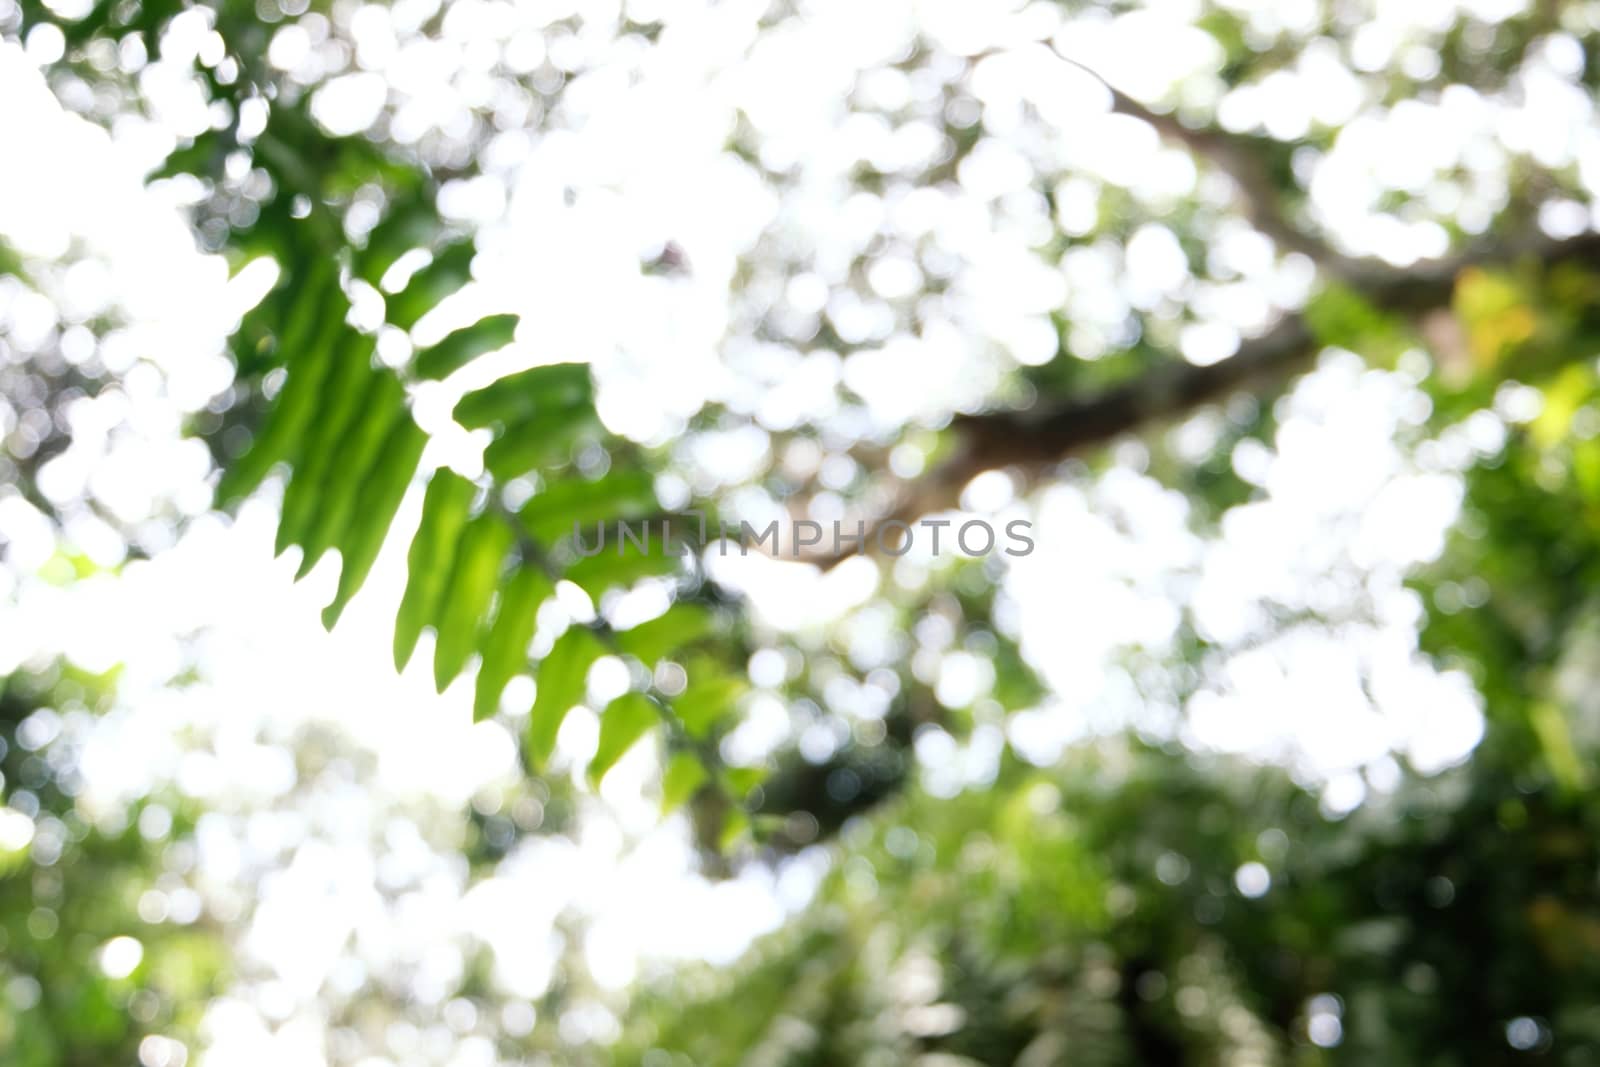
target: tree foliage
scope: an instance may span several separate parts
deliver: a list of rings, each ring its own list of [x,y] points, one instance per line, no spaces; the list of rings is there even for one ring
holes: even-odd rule
[[[595,1062],[1020,1064],[1479,1063],[1600,1061],[1596,987],[1594,657],[1600,259],[1584,165],[1506,146],[1490,167],[1465,156],[1422,181],[1385,189],[1374,212],[1433,254],[1386,256],[1334,232],[1315,196],[1316,173],[1366,119],[1424,101],[1513,99],[1549,75],[1592,97],[1594,18],[1586,6],[1534,3],[1504,19],[1453,8],[1376,62],[1364,5],[1325,5],[1298,24],[1204,3],[1193,22],[1216,68],[1158,101],[1099,85],[1104,106],[1181,157],[1181,190],[1153,197],[1095,178],[1052,135],[1013,154],[1030,176],[983,224],[1029,222],[1028,256],[1093,295],[1101,263],[1121,271],[1098,308],[1070,292],[1046,313],[1048,352],[983,337],[969,394],[935,414],[875,425],[862,386],[839,387],[838,410],[785,424],[723,395],[680,427],[701,440],[755,426],[769,454],[745,486],[696,477],[675,443],[619,433],[590,366],[563,352],[529,352],[519,311],[485,296],[482,237],[440,209],[442,188],[471,177],[491,124],[484,106],[457,138],[402,138],[383,120],[343,135],[316,117],[317,84],[265,61],[281,26],[347,34],[352,16],[337,5],[99,3],[80,13],[27,0],[19,32],[59,34],[54,87],[94,86],[89,112],[138,105],[141,88],[116,57],[137,47],[156,57],[178,20],[198,17],[217,40],[191,63],[213,121],[176,148],[151,181],[189,184],[198,240],[265,291],[230,336],[234,381],[192,431],[211,450],[217,510],[278,494],[277,553],[297,552],[300,577],[338,556],[338,584],[322,618],[331,630],[396,538],[408,547],[392,647],[400,671],[424,649],[440,693],[470,675],[474,717],[514,723],[530,776],[550,768],[574,707],[599,714],[584,777],[594,787],[647,738],[657,747],[661,808],[686,809],[710,871],[825,847],[834,860],[812,904],[731,972],[672,972],[620,1007],[620,1035]],[[1002,471],[1027,508],[1063,485],[1088,497],[1123,475],[1181,499],[1183,532],[1214,543],[1274,495],[1248,457],[1281,452],[1306,373],[1353,352],[1364,380],[1392,383],[1414,410],[1390,443],[1410,466],[1458,485],[1463,503],[1445,544],[1397,590],[1363,585],[1335,606],[1318,580],[1262,603],[1249,632],[1220,636],[1179,574],[1168,591],[1172,639],[1119,665],[1134,712],[1057,762],[1029,761],[1007,732],[1015,714],[1050,708],[1049,653],[1026,648],[1000,556],[902,565],[880,551],[871,603],[843,624],[780,635],[721,582],[698,524],[745,520],[750,488],[791,518],[839,516],[866,534],[962,509],[977,480]],[[1185,749],[1185,716],[1252,649],[1307,629],[1350,642],[1382,593],[1408,609],[1433,663],[1469,676],[1484,709],[1485,736],[1468,763],[1434,775],[1395,759],[1367,767],[1368,802],[1338,811],[1311,775]],[[151,944],[139,971],[103,980],[72,961],[126,923],[127,868],[146,862],[134,837],[74,828],[70,791],[49,792],[37,754],[5,773],[34,797],[32,873],[0,869],[9,994],[0,1046],[29,1064],[125,1057],[136,1033],[119,1013],[138,998],[142,1021],[179,1019],[216,973],[208,942],[166,971]],[[888,69],[935,84],[937,152],[899,168],[861,163],[851,189],[886,200],[978,182],[984,145],[1058,119],[975,99],[992,51],[953,52],[921,36]],[[794,300],[808,251],[776,226],[733,272],[747,341],[848,362],[881,354],[883,338]],[[960,288],[935,237],[906,241],[885,224],[847,258],[838,288],[877,292],[869,308],[919,340],[949,325],[935,301]],[[1288,131],[1222,111],[1223,94],[1280,92],[1290,73],[1327,56],[1352,78],[1362,114]],[[0,386],[48,416],[3,468],[40,505],[37,470],[62,437],[54,400],[93,385],[64,364],[38,359],[37,373],[0,366]],[[994,773],[951,791],[921,778],[918,745],[982,745],[998,747]],[[1224,250],[1232,241],[1307,275],[1303,292],[1268,301]],[[801,181],[741,115],[726,151],[769,187]],[[741,759],[736,732],[771,704],[794,724],[777,750]],[[1127,262],[1155,243],[1182,281],[1144,294]],[[1212,352],[1221,304],[1260,299],[1257,326]],[[896,256],[918,264],[910,295],[885,296],[872,271]],[[952,656],[988,680],[961,700],[940,680]],[[667,277],[691,269],[666,241],[639,271]],[[859,104],[886,129],[923,127],[909,109]],[[504,1043],[508,1056],[556,1049],[548,1026]],[[619,15],[618,33],[652,48],[664,26]],[[640,588],[660,594],[647,619],[613,610]],[[539,107],[555,108],[570,71],[549,66]],[[591,548],[580,535],[626,527],[640,542]],[[479,464],[449,457],[451,435],[481,448]],[[1063,67],[1060,39],[1020,45]],[[46,818],[63,862],[39,862]],[[820,575],[849,565],[824,552],[808,559]],[[425,41],[446,11],[412,28]]]
[[[114,679],[91,677],[57,663],[45,672],[12,675],[0,687],[0,780],[7,786],[0,845],[0,1047],[8,1062],[31,1067],[132,1061],[165,1056],[170,1034],[192,1035],[226,965],[222,943],[200,920],[198,896],[187,886],[179,855],[161,860],[156,843],[189,835],[193,813],[152,798],[123,810],[96,814],[82,810],[76,799],[83,785],[79,751],[91,716],[105,713],[114,693]]]

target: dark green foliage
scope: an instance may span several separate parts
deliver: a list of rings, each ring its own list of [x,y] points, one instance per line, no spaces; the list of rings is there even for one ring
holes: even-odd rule
[[[75,750],[84,721],[109,709],[115,679],[89,676],[60,664],[39,673],[20,672],[0,679],[0,814],[6,821],[5,844],[0,844],[0,1062],[21,1067],[137,1062],[141,1040],[154,1033],[191,1040],[225,963],[223,943],[201,923],[141,919],[139,899],[155,889],[167,842],[183,840],[192,828],[193,812],[180,808],[170,814],[154,797],[111,820],[91,823],[75,802],[82,781]],[[142,950],[130,972],[102,966],[102,950],[113,938],[132,938]],[[171,828],[152,842],[140,829],[140,814],[147,805]]]
[[[1324,815],[1316,798],[1273,770],[1109,743],[1045,772],[1011,764],[993,787],[947,800],[908,795],[854,837],[815,905],[734,972],[661,986],[642,1004],[619,1063],[906,1063],[938,1052],[954,1063],[1218,1064],[1231,1062],[1364,1064],[1586,1062],[1600,1053],[1591,1005],[1600,985],[1593,946],[1600,924],[1593,884],[1600,805],[1566,801],[1551,790],[1517,791],[1491,759],[1433,780],[1407,776],[1396,791],[1345,820]],[[1508,1042],[1508,1027],[1519,1020],[1517,1035],[1544,1033],[1521,1054]]]

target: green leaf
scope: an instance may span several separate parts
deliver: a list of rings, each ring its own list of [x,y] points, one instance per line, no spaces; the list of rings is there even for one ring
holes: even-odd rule
[[[685,665],[689,680],[684,692],[673,698],[672,708],[687,732],[696,737],[705,737],[714,725],[728,713],[748,688],[748,683],[743,677],[730,673],[725,666],[709,656],[700,655]]]
[[[1567,718],[1560,707],[1551,702],[1542,701],[1533,705],[1529,712],[1530,722],[1547,764],[1563,793],[1570,795],[1588,788],[1590,776],[1574,742]]]
[[[769,769],[758,766],[724,768],[721,776],[724,787],[730,795],[736,798],[744,798],[769,777]]]
[[[676,572],[683,562],[677,552],[669,552],[663,544],[653,541],[648,552],[636,547],[633,541],[624,541],[620,549],[615,543],[617,530],[608,523],[604,532],[608,540],[603,550],[594,555],[577,560],[566,571],[564,576],[596,599],[610,588],[630,585],[645,578],[665,576]],[[585,532],[585,543],[589,544],[597,534]]]
[[[1595,388],[1595,373],[1588,364],[1571,364],[1543,388],[1544,401],[1539,414],[1529,423],[1529,435],[1540,448],[1551,448],[1566,438],[1574,415],[1593,396]]]
[[[613,520],[632,520],[651,514],[658,508],[650,475],[644,470],[621,470],[594,481],[571,479],[554,483],[533,497],[521,511],[520,517],[529,532],[536,540],[547,544],[572,535],[575,528]],[[582,530],[589,542],[595,540],[594,530]]]
[[[376,288],[387,271],[406,253],[426,246],[438,231],[440,223],[430,196],[398,206],[371,231],[366,248],[357,257],[357,275]]]
[[[485,449],[484,460],[486,468],[498,479],[504,481],[523,476],[530,472],[555,466],[567,460],[578,440],[600,428],[598,418],[591,407],[580,406],[550,412],[507,428]]]
[[[441,693],[464,668],[477,643],[478,634],[487,615],[506,557],[514,542],[514,531],[498,513],[484,512],[469,522],[464,530],[438,614],[434,664],[435,685]]]
[[[585,363],[562,363],[543,366],[508,376],[463,396],[452,412],[457,422],[470,429],[514,424],[556,412],[592,404],[593,392],[589,365]]]
[[[717,843],[718,848],[723,851],[728,851],[750,833],[751,825],[749,815],[741,808],[732,808],[726,813]]]
[[[408,555],[408,581],[397,616],[394,639],[395,668],[402,670],[411,657],[423,628],[434,621],[451,569],[459,536],[467,521],[470,506],[476,491],[474,483],[442,468],[432,476],[424,499],[421,521]]]
[[[364,583],[380,551],[394,518],[413,479],[428,438],[407,413],[391,429],[383,444],[377,465],[364,480],[353,516],[339,543],[342,559],[338,589],[333,600],[323,612],[323,623],[330,630],[350,600]]]
[[[663,774],[661,807],[663,815],[672,813],[689,800],[708,779],[709,775],[699,758],[691,752],[677,752],[670,760]]]
[[[1313,336],[1323,346],[1335,346],[1362,353],[1375,365],[1392,367],[1411,343],[1398,319],[1382,311],[1351,286],[1330,282],[1311,298],[1304,311],[1304,318]]]
[[[415,359],[415,371],[419,377],[432,380],[443,379],[481,355],[504,347],[512,341],[519,321],[518,315],[500,314],[487,317],[471,325],[450,333],[436,344],[419,352]]]
[[[333,353],[333,366],[322,387],[316,412],[305,432],[282,503],[276,548],[280,554],[293,544],[304,545],[323,502],[321,492],[324,473],[337,463],[336,448],[338,441],[360,413],[362,398],[380,372],[371,365],[376,338],[347,329]],[[306,552],[298,576],[304,576],[315,560]]]
[[[342,291],[333,282],[323,291],[313,289],[297,301],[291,324],[284,329],[281,349],[287,362],[287,377],[283,387],[273,401],[269,415],[251,447],[225,471],[216,493],[219,507],[238,502],[254,490],[275,464],[295,459],[322,400],[323,385],[333,370],[334,361],[331,357],[345,329],[344,317],[349,305]],[[302,327],[314,331],[305,335]]]
[[[592,632],[583,626],[573,625],[560,637],[535,671],[536,693],[528,729],[528,754],[534,767],[542,767],[552,754],[560,725],[571,708],[585,698],[588,672],[605,650]]]
[[[482,660],[475,684],[474,719],[480,721],[494,715],[505,686],[527,663],[528,648],[535,633],[538,608],[555,589],[549,578],[537,567],[525,565],[516,571],[499,600],[494,620],[482,643]]]
[[[425,315],[447,297],[454,294],[471,279],[471,263],[475,255],[475,247],[469,239],[446,246],[436,253],[433,262],[415,273],[403,290],[387,300],[386,316],[389,323],[408,331]]]
[[[1453,309],[1464,326],[1474,367],[1479,372],[1491,371],[1534,337],[1539,325],[1538,315],[1525,285],[1509,274],[1474,267],[1463,270],[1458,276],[1453,297]]]
[[[20,278],[25,277],[24,266],[22,259],[11,245],[3,240],[0,240],[0,276],[12,276]]]
[[[600,717],[600,726],[597,750],[587,769],[590,783],[598,785],[608,771],[660,720],[660,709],[647,695],[630,691],[610,703]]]
[[[680,603],[672,606],[660,616],[618,633],[616,639],[619,647],[646,665],[651,666],[679,649],[694,643],[711,631],[714,619],[710,610],[700,604]]]
[[[404,385],[388,371],[374,371],[352,417],[330,454],[330,461],[324,464],[317,487],[318,506],[301,540],[304,550],[301,568],[302,574],[329,549],[343,545],[350,524],[358,518],[358,506],[364,489],[384,462],[383,447],[394,426],[401,421],[409,422]]]
[[[299,295],[283,325],[279,349],[289,366],[304,365],[308,358],[318,357],[314,341],[334,326],[341,326],[349,309],[348,299],[340,286],[337,267],[332,259],[319,258],[302,267],[305,279],[299,287]],[[291,264],[289,270],[294,270],[297,265]]]

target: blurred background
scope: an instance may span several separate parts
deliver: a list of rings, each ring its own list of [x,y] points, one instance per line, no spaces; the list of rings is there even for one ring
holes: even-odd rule
[[[1236,1065],[1600,1063],[1600,497],[1600,60],[1593,0],[393,0],[0,0],[0,1062],[17,1067],[594,1064]],[[296,484],[281,469],[239,500],[218,491],[288,392],[263,311],[341,284],[378,367],[400,373],[427,472],[453,470],[494,499],[541,501],[559,476],[505,478],[498,437],[461,420],[460,398],[527,367],[587,364],[596,421],[541,460],[583,486],[639,471],[653,503],[742,519],[1030,521],[1037,549],[1023,557],[913,551],[809,562],[708,552],[681,573],[565,580],[540,607],[499,698],[390,656],[426,479],[414,478],[362,591],[327,631],[323,605],[348,599],[337,560],[282,545]],[[717,620],[699,663],[610,652],[580,666],[548,760],[538,758],[540,670],[565,632],[628,632],[688,605]],[[669,696],[711,676],[718,719],[615,746],[603,725],[630,686]],[[515,334],[452,374],[406,375],[459,324],[515,314]],[[466,240],[465,287],[401,314],[443,248]]]

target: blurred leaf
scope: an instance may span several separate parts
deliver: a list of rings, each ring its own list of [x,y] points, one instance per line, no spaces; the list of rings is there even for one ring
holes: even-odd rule
[[[502,314],[487,317],[448,335],[436,344],[419,352],[415,358],[415,371],[420,378],[437,380],[447,377],[481,355],[504,347],[512,341],[519,320],[517,315]]]
[[[676,603],[661,615],[617,634],[617,642],[620,648],[647,666],[651,666],[680,649],[695,643],[712,631],[713,621],[712,612],[703,605],[692,603]]]
[[[731,674],[720,662],[709,656],[695,656],[685,664],[689,680],[684,691],[673,699],[672,706],[674,712],[689,734],[697,738],[706,736],[716,723],[729,714],[749,686],[744,678]]]
[[[560,363],[538,367],[500,379],[485,387],[466,394],[454,408],[455,420],[470,429],[513,424],[578,407],[588,407],[592,402],[592,386],[589,365],[585,363]]]
[[[323,613],[323,624],[331,629],[350,600],[364,583],[377,557],[415,472],[428,439],[407,413],[402,415],[393,426],[383,444],[376,467],[363,479],[354,511],[340,538],[342,565],[336,596]]]
[[[529,646],[535,633],[538,607],[554,592],[554,586],[546,575],[536,567],[524,564],[516,570],[500,597],[493,622],[482,644],[482,659],[475,686],[474,717],[477,722],[492,716],[498,707],[501,694],[506,684],[527,666]]]
[[[751,829],[750,817],[743,809],[734,808],[727,811],[717,842],[719,849],[725,852],[731,850],[749,834]]]
[[[369,233],[366,246],[357,256],[357,275],[376,288],[390,268],[408,252],[426,247],[437,234],[441,224],[431,198],[416,197],[398,205]]]
[[[1521,345],[1533,338],[1537,328],[1537,318],[1524,289],[1510,277],[1479,268],[1468,268],[1457,279],[1454,308],[1465,326],[1474,365],[1480,372],[1492,370]]]
[[[464,668],[477,643],[480,626],[487,614],[506,559],[514,540],[513,530],[498,513],[486,511],[468,522],[461,536],[448,582],[444,589],[438,613],[434,665],[435,686],[441,693]]]
[[[286,362],[287,377],[264,426],[249,449],[224,472],[217,491],[218,504],[224,506],[238,502],[254,490],[275,464],[296,459],[322,404],[324,383],[333,375],[335,364],[332,354],[345,332],[344,317],[349,307],[347,298],[332,280],[332,268],[312,272],[311,284],[295,303],[280,346]]]
[[[590,630],[574,624],[563,634],[535,670],[536,692],[528,728],[528,751],[530,761],[535,768],[545,766],[553,752],[560,726],[573,706],[585,700],[588,672],[605,650]]]
[[[325,476],[346,459],[337,451],[341,439],[361,421],[363,400],[385,392],[381,379],[388,374],[373,367],[375,337],[347,331],[330,357],[335,363],[321,389],[316,414],[308,426],[283,500],[275,550],[280,554],[294,543],[306,547],[297,576],[304,577],[318,559],[310,538],[329,502],[325,496]],[[389,394],[386,410],[365,413],[387,423],[403,400],[403,391]],[[376,428],[380,435],[387,425]]]
[[[688,801],[708,779],[708,774],[700,759],[690,752],[677,752],[669,761],[662,777],[662,814],[671,814]]]
[[[374,479],[384,475],[383,465],[386,458],[382,450],[397,424],[410,421],[404,388],[396,377],[386,371],[376,371],[369,375],[365,395],[359,400],[321,472],[318,488],[318,506],[307,521],[307,528],[301,540],[304,552],[300,570],[303,575],[327,550],[351,543],[351,524],[365,519],[357,512],[365,487]],[[316,474],[314,468],[302,467],[297,479]]]
[[[535,416],[507,428],[487,447],[484,457],[485,466],[496,479],[509,480],[565,462],[569,457],[575,444],[586,435],[595,432],[600,426],[596,412],[589,406],[576,406]]]
[[[1307,325],[1318,342],[1325,346],[1336,346],[1365,355],[1375,366],[1392,368],[1398,359],[1410,346],[1410,340],[1400,320],[1380,310],[1352,287],[1336,282],[1329,282],[1310,299],[1303,313]]]
[[[767,768],[759,766],[747,767],[723,767],[721,774],[723,783],[731,796],[738,798],[744,798],[767,779],[769,772]]]
[[[623,468],[594,481],[571,479],[553,483],[537,494],[523,508],[519,516],[529,533],[540,543],[553,544],[574,534],[576,528],[589,545],[598,539],[595,524],[638,519],[652,514],[658,509],[651,476],[647,471]]]
[[[436,252],[432,262],[415,273],[402,291],[390,297],[386,305],[386,319],[401,330],[410,330],[425,315],[447,297],[453,295],[471,280],[471,264],[476,254],[472,240],[463,240],[451,244]]]
[[[612,701],[600,716],[600,728],[597,750],[588,767],[588,778],[592,784],[598,785],[608,771],[654,726],[660,721],[660,711],[649,697],[640,692],[629,692]]]
[[[1594,370],[1588,365],[1574,364],[1563,369],[1543,391],[1543,404],[1539,414],[1529,425],[1529,433],[1540,448],[1551,448],[1566,437],[1574,414],[1593,396],[1596,382]]]
[[[1559,707],[1549,702],[1538,702],[1530,710],[1531,724],[1542,746],[1547,763],[1563,790],[1572,793],[1589,788],[1588,772],[1579,757],[1564,715]]]
[[[408,580],[396,620],[394,642],[395,666],[402,671],[414,650],[423,628],[437,620],[457,549],[459,537],[468,520],[468,511],[476,493],[474,484],[445,468],[433,474],[424,498],[421,520],[408,555]]]
[[[19,278],[23,277],[24,269],[21,258],[10,244],[4,240],[0,238],[0,276],[10,275]]]
[[[682,563],[679,553],[669,551],[660,539],[652,539],[648,551],[641,549],[631,540],[617,541],[618,526],[607,524],[604,531],[609,543],[598,553],[576,561],[566,570],[565,577],[596,599],[610,588],[628,586],[645,578],[669,575],[677,571]],[[586,539],[594,538],[594,534],[585,534]]]

